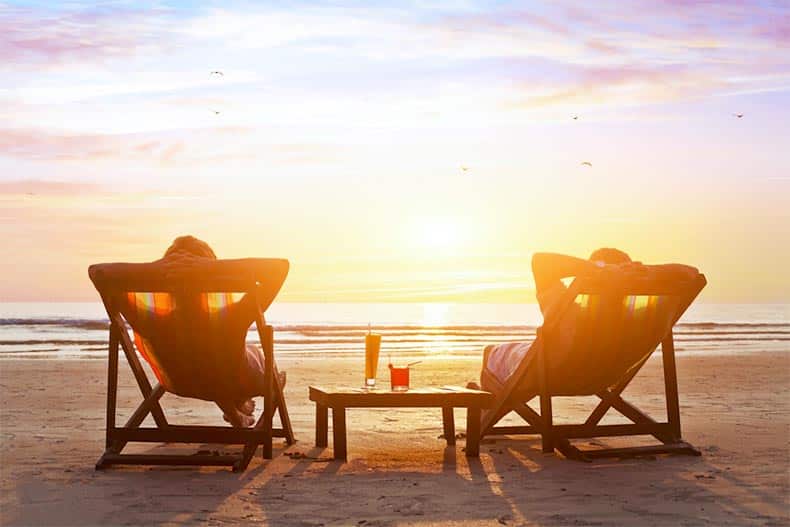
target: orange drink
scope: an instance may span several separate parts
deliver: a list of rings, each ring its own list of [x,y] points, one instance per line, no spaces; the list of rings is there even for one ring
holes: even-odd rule
[[[376,383],[376,377],[381,341],[381,335],[372,333],[369,332],[365,337],[365,386],[370,387],[374,387]]]

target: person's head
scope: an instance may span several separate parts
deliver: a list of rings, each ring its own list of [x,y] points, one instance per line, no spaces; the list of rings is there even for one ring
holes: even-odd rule
[[[632,261],[628,254],[615,248],[599,248],[592,252],[589,258],[590,261],[601,262],[608,264],[616,265],[625,263],[629,263]]]
[[[165,258],[176,254],[198,256],[212,259],[216,259],[216,255],[207,243],[190,235],[177,237],[164,254]]]

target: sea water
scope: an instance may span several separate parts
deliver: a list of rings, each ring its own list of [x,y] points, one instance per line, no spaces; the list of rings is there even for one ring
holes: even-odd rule
[[[280,303],[273,304],[266,314],[266,321],[275,327],[275,343],[278,356],[293,355],[320,357],[328,355],[364,355],[364,335],[370,323],[377,333],[382,334],[382,356],[411,357],[427,355],[437,357],[480,356],[485,345],[503,342],[532,340],[543,318],[536,304],[346,303]],[[57,359],[106,357],[109,320],[100,302],[88,303],[0,303],[0,359],[23,358]],[[726,354],[779,351],[790,352],[790,304],[701,304],[693,304],[675,328],[676,351],[684,353]],[[252,342],[257,342],[254,325],[247,338]]]

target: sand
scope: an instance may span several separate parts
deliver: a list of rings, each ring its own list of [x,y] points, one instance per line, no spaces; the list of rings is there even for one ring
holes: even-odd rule
[[[279,364],[288,371],[287,401],[299,442],[286,450],[278,439],[273,460],[263,462],[258,452],[246,473],[236,474],[221,468],[113,468],[97,473],[93,467],[103,448],[106,363],[98,360],[0,360],[0,447],[1,477],[0,522],[4,525],[149,525],[154,524],[401,525],[790,525],[790,353],[678,357],[678,363],[684,438],[702,450],[702,457],[668,456],[632,460],[603,460],[585,464],[542,453],[537,437],[485,440],[479,459],[466,459],[462,441],[455,447],[444,447],[440,410],[348,410],[349,463],[332,462],[330,449],[314,448],[314,408],[307,398],[307,386],[356,383],[361,372],[358,360],[285,358]],[[479,359],[430,360],[414,368],[411,383],[422,385],[462,384],[478,375]],[[625,396],[657,417],[664,415],[660,360],[651,360]],[[171,421],[185,423],[221,423],[218,410],[210,404],[167,395],[163,403]],[[554,409],[563,421],[582,420],[592,400],[558,400]],[[131,374],[123,367],[119,403],[127,414],[139,398]],[[457,410],[456,423],[460,432],[465,428],[465,415]],[[309,459],[290,458],[283,453],[304,453]],[[161,448],[142,445],[141,450]]]

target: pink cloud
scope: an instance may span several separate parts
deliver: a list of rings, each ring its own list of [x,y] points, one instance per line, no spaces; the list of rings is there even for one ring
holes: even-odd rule
[[[85,61],[94,61],[146,52],[162,47],[164,27],[162,21],[163,11],[155,9],[145,11],[122,8],[45,11],[34,9],[14,8],[0,5],[0,62],[17,65],[54,65]]]
[[[230,135],[238,136],[250,130],[246,128],[234,127],[227,127],[204,130],[191,130],[153,134],[98,134],[58,133],[35,129],[0,129],[0,151],[4,156],[37,161],[98,161],[110,159],[125,160],[144,160],[157,161],[165,164],[177,161],[187,161],[189,157],[201,159],[201,145],[207,142],[219,145]]]
[[[455,15],[444,17],[442,23],[451,29],[460,30],[498,30],[509,27],[516,28],[535,27],[553,33],[565,35],[571,33],[567,23],[557,22],[548,17],[524,10],[503,12],[466,15]]]
[[[337,148],[315,143],[271,143],[260,139],[253,128],[234,126],[207,129],[170,131],[150,134],[88,134],[51,132],[37,129],[0,129],[0,155],[11,158],[45,162],[93,162],[110,160],[115,161],[146,161],[168,166],[202,163],[220,163],[232,160],[265,160],[274,164],[313,164],[330,161],[336,158]]]
[[[724,88],[726,84],[712,76],[697,72],[685,66],[652,67],[626,65],[606,67],[581,69],[572,81],[561,85],[545,87],[544,93],[525,97],[510,106],[525,108],[534,108],[565,104],[626,104],[682,98],[709,93]],[[626,86],[633,88],[624,92],[621,88]]]
[[[768,39],[778,45],[785,47],[790,46],[790,14],[781,17],[777,17],[767,22],[756,29],[756,34],[760,37]]]
[[[75,195],[82,195],[88,193],[94,193],[100,191],[101,187],[97,184],[84,182],[70,182],[43,180],[25,179],[0,182],[0,195],[21,195],[25,194],[66,196]]]
[[[36,160],[58,161],[107,159],[113,157],[120,157],[121,144],[117,137],[92,134],[57,134],[34,130],[23,130],[7,129],[0,131],[0,150],[5,156]]]

